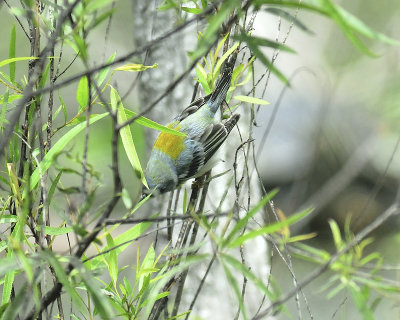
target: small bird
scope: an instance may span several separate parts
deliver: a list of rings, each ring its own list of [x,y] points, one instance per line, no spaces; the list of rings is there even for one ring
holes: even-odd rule
[[[166,126],[186,134],[186,136],[179,136],[163,132],[159,134],[154,144],[145,172],[145,176],[150,190],[143,189],[143,193],[142,198],[151,192],[160,193],[171,191],[187,180],[201,175],[209,170],[207,163],[225,140],[240,118],[240,114],[234,114],[224,123],[217,121],[215,118],[216,113],[222,103],[226,103],[225,98],[231,82],[232,74],[232,69],[227,67],[221,78],[219,79],[213,92],[207,96],[198,99],[192,103],[178,116],[170,123]]]

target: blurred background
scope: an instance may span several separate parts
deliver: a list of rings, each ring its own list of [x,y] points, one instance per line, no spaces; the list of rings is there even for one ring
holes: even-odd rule
[[[400,175],[400,156],[398,143],[400,135],[400,76],[399,69],[400,49],[362,38],[377,58],[365,56],[351,44],[333,22],[311,13],[299,11],[297,17],[308,28],[307,32],[266,12],[258,12],[254,26],[254,34],[266,38],[282,41],[287,38],[286,44],[296,50],[295,54],[280,52],[275,62],[276,66],[290,79],[291,87],[285,87],[275,76],[267,77],[265,67],[259,62],[255,61],[255,79],[264,78],[256,90],[256,96],[268,100],[271,104],[257,109],[254,131],[257,161],[265,189],[281,188],[274,204],[287,216],[310,206],[316,208],[312,214],[292,228],[294,234],[315,232],[319,235],[308,242],[331,252],[335,251],[327,219],[334,218],[342,228],[347,217],[351,216],[351,225],[354,232],[359,231],[387,208],[396,196]],[[105,61],[115,52],[120,56],[176,25],[176,17],[169,13],[157,12],[153,1],[120,1],[116,7],[116,11],[110,25],[104,24],[89,38],[89,51],[93,61]],[[187,51],[193,50],[197,42],[194,27],[147,53],[140,62],[149,65],[157,63],[159,68],[143,73],[139,79],[131,73],[116,73],[111,82],[119,91],[127,108],[138,111],[149,105],[188,64]],[[374,29],[400,41],[400,6],[398,0],[335,1]],[[315,319],[362,319],[345,293],[340,293],[330,300],[326,300],[326,293],[320,289],[330,275],[326,274],[306,288],[305,293]],[[110,191],[108,184],[111,174],[109,167],[111,154],[109,148],[104,148],[104,141],[110,141],[109,125],[105,121],[92,126],[91,131],[89,161],[100,174],[103,184],[97,193],[97,199],[107,197]],[[155,121],[165,124],[190,102],[195,81],[193,74],[183,82],[147,116]],[[385,264],[398,266],[400,257],[397,247],[400,243],[398,219],[392,219],[373,234],[374,241],[368,250],[378,250],[385,257]],[[294,287],[286,265],[275,253],[269,262],[273,275],[284,293]],[[157,133],[133,124],[135,140],[143,165],[149,154],[149,149]],[[138,182],[121,150],[121,163],[124,183],[134,203],[137,199],[140,191]],[[4,4],[0,11],[0,18],[4,41],[0,43],[1,60],[8,57],[8,32],[14,21]],[[391,300],[379,303],[377,314],[382,319],[400,318],[399,304]],[[316,266],[293,258],[297,278],[302,279]],[[72,83],[63,97],[66,105],[74,111],[77,107],[75,96],[77,83]],[[29,56],[26,37],[17,27],[17,56]],[[79,157],[83,150],[83,134],[69,148],[70,153]],[[63,57],[65,66],[74,58],[74,52],[66,50]],[[295,301],[290,301],[287,306],[295,319],[297,314]],[[80,69],[79,64],[73,64],[65,75],[72,75]],[[398,267],[386,273],[389,278],[398,279]],[[253,250],[266,256],[262,263],[268,260],[264,245]],[[66,205],[60,195],[60,205],[55,211],[67,211]],[[73,183],[75,176],[62,180],[66,187]],[[18,66],[16,79],[27,71]],[[62,158],[61,163],[71,164],[71,158]],[[242,106],[240,110],[245,120],[246,107]],[[215,312],[219,301],[214,301],[215,307],[209,312]],[[282,314],[277,319],[287,319],[288,315]],[[160,203],[155,201],[151,206],[157,207]],[[303,303],[303,315],[308,314]],[[273,51],[265,51],[270,58]],[[127,264],[133,257],[126,257]],[[64,123],[60,117],[58,125]]]

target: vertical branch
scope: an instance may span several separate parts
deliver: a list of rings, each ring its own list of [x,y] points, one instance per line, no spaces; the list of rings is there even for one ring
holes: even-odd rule
[[[91,84],[92,80],[91,76],[88,76],[88,91],[89,95],[87,113],[86,118],[85,139],[84,143],[83,160],[82,167],[83,165],[82,182],[82,186],[83,201],[84,203],[87,199],[88,193],[86,184],[87,180],[87,162],[88,148],[89,140],[90,122],[92,99],[92,95]]]

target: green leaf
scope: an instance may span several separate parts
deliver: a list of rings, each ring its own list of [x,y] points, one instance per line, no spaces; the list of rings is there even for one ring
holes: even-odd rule
[[[239,44],[239,42],[236,42],[232,47],[228,49],[218,61],[215,66],[214,73],[214,79],[219,72],[221,66],[223,62],[227,60],[228,58],[232,53],[234,51],[238,48]]]
[[[146,311],[143,318],[147,319],[155,302],[158,298],[159,293],[173,276],[182,272],[187,269],[194,264],[200,263],[210,256],[207,254],[203,254],[201,255],[192,255],[187,257],[183,260],[176,266],[164,273],[159,272],[157,277],[151,280],[151,284],[153,284],[152,290],[150,291],[149,295],[146,300],[147,306]],[[166,294],[166,292],[162,292],[159,294]]]
[[[214,42],[218,36],[218,32],[226,18],[227,18],[233,9],[237,8],[240,4],[240,2],[236,0],[232,0],[228,1],[224,1],[220,7],[218,13],[214,15],[210,18],[208,26],[204,32],[204,36],[201,38],[195,51],[189,54],[192,61],[193,61],[204,55],[208,49]]]
[[[221,257],[224,261],[228,263],[237,270],[243,274],[246,278],[252,282],[268,297],[270,301],[273,301],[277,299],[276,295],[269,290],[268,286],[264,284],[262,280],[255,275],[251,270],[251,269],[244,265],[239,261],[233,257],[229,255],[225,254],[222,254]]]
[[[67,144],[78,134],[86,127],[86,122],[84,122],[79,124],[70,130],[59,139],[49,151],[45,156],[41,162],[39,167],[35,169],[31,176],[30,185],[30,190],[33,190],[37,185],[40,179],[40,174],[44,174],[50,167],[53,161],[55,156],[63,150],[64,150]],[[107,112],[102,114],[97,114],[90,118],[89,125],[90,125],[103,118],[109,114]],[[24,190],[23,198],[25,198],[26,194],[26,190]]]
[[[0,223],[14,223],[18,221],[18,217],[15,215],[10,215],[4,214],[6,215],[0,215]]]
[[[131,165],[135,172],[140,178],[143,184],[147,187],[147,182],[145,178],[135,146],[133,140],[131,132],[130,126],[127,125],[120,129],[120,134],[123,145],[127,156]],[[118,94],[116,90],[111,86],[110,96],[111,104],[113,109],[118,111],[118,120],[119,124],[124,123],[127,119],[125,112],[125,108],[123,106],[121,99]]]
[[[343,243],[340,230],[338,225],[334,220],[330,219],[329,218],[329,223],[332,233],[335,245],[337,251],[340,251],[343,247],[344,244]]]
[[[250,40],[254,45],[259,46],[267,47],[275,49],[279,49],[279,50],[288,52],[292,53],[296,53],[296,51],[289,47],[281,43],[271,40],[263,38],[252,36],[242,36],[245,34],[243,33],[237,36],[233,37],[238,39],[239,40],[244,41],[246,42]]]
[[[50,69],[51,62],[50,60],[47,64],[45,69],[41,77],[40,78],[39,88],[43,88],[45,85],[47,79],[48,73]]]
[[[195,71],[198,78],[198,82],[201,84],[204,91],[206,95],[210,94],[211,92],[211,88],[210,88],[207,80],[207,76],[206,72],[203,67],[199,64],[196,65]]]
[[[7,272],[4,278],[3,288],[2,295],[2,299],[1,303],[2,305],[8,303],[10,300],[13,284],[14,284],[15,272],[14,270],[9,270],[11,271]]]
[[[78,86],[76,94],[76,98],[81,108],[79,109],[81,110],[86,107],[88,106],[89,100],[89,94],[88,79],[86,76],[82,76],[80,80]]]
[[[9,97],[9,93],[8,88],[3,95],[3,99],[2,106],[0,116],[0,129],[3,125],[3,121],[5,123],[9,123],[8,122],[5,117],[6,112],[8,104]]]
[[[346,20],[340,13],[338,7],[329,0],[323,0],[322,4],[326,9],[329,15],[337,24],[344,34],[352,44],[362,52],[367,55],[373,57],[378,56],[368,49],[364,44],[356,35],[353,29],[348,24]],[[322,0],[317,0],[320,1]]]
[[[11,59],[15,58],[16,52],[16,33],[15,22],[12,27],[11,32],[9,46],[9,58]],[[9,74],[11,82],[14,82],[15,80],[15,74],[16,66],[15,62],[11,62],[9,65]]]
[[[116,253],[118,255],[126,249],[133,241],[144,233],[148,228],[151,224],[151,222],[148,222],[144,223],[139,223],[123,233],[113,239]],[[106,252],[112,248],[107,245],[98,253]],[[97,257],[92,260],[98,259],[101,257]],[[108,231],[104,234],[106,235],[110,232]]]
[[[3,314],[0,309],[0,314],[2,315],[2,319],[19,319],[19,315],[22,308],[23,307],[27,308],[26,307],[26,303],[29,299],[25,296],[31,291],[27,288],[27,283],[24,283],[13,299],[12,299],[5,305],[9,305]],[[32,296],[28,297],[31,298]]]
[[[38,59],[38,57],[17,57],[13,58],[0,61],[0,67],[1,67],[8,64],[18,61],[31,60]]]
[[[267,45],[268,41],[268,40],[249,36],[245,33],[247,32],[242,31],[242,33],[234,37],[246,43],[251,51],[254,55],[257,58],[274,74],[286,85],[290,85],[288,80],[274,65],[262,52],[259,47]]]
[[[153,69],[158,67],[158,64],[156,63],[151,66],[146,66],[142,64],[128,63],[130,64],[126,64],[120,67],[115,68],[114,71],[123,71],[138,72],[143,71],[149,69]]]
[[[372,310],[369,308],[366,297],[361,293],[363,292],[359,290],[359,288],[350,285],[349,290],[356,306],[359,311],[362,315],[363,320],[375,320]]]
[[[110,67],[109,67],[102,69],[95,78],[98,86],[100,87],[106,78],[108,73],[109,73],[110,69]],[[116,54],[116,52],[114,52],[107,61],[107,64],[113,62],[115,58]]]
[[[244,320],[248,319],[247,318],[247,314],[246,310],[241,293],[241,291],[238,284],[237,278],[233,276],[233,275],[225,263],[223,263],[223,267],[228,281],[233,289],[234,292],[236,296],[237,300],[239,304],[239,308],[242,314]]]
[[[59,91],[58,95],[61,105],[61,106],[63,110],[64,118],[64,122],[67,122],[68,117],[67,113],[67,109],[65,104],[60,94],[60,93]]]
[[[117,7],[115,7],[111,9],[99,15],[100,16],[95,16],[95,20],[93,21],[92,22],[90,29],[93,29],[102,22],[106,19],[113,15],[114,13],[117,9]]]
[[[199,14],[203,12],[203,10],[198,8],[185,7],[183,6],[181,7],[182,11],[189,12],[187,13]]]
[[[132,208],[132,200],[126,188],[123,188],[122,190],[121,197],[126,209],[128,209],[128,210]]]
[[[117,255],[115,250],[111,250],[107,255],[107,261],[109,273],[111,279],[114,285],[117,283],[118,279],[118,268]],[[106,236],[107,244],[108,247],[113,248],[115,245],[114,241],[110,233],[109,235],[109,232]]]
[[[73,33],[73,38],[77,47],[79,51],[79,55],[81,56],[83,60],[86,60],[88,58],[87,53],[87,48],[86,44],[84,40],[81,36],[76,33]]]
[[[111,4],[113,0],[90,0],[85,8],[85,9],[87,13],[91,13],[92,12],[103,8]]]
[[[9,250],[9,255],[8,253],[7,257],[3,257],[1,258],[0,271],[0,277],[2,277],[10,272],[13,272],[21,269],[21,267],[15,257],[16,256],[11,255]],[[4,289],[3,287],[3,291],[4,293]]]
[[[248,240],[253,239],[259,236],[273,233],[282,230],[283,228],[291,225],[303,218],[313,211],[312,209],[308,209],[293,215],[286,219],[282,221],[276,222],[260,228],[256,230],[248,232],[234,240],[228,245],[231,248],[233,248],[241,245]]]
[[[40,252],[40,256],[48,262],[52,266],[57,277],[57,281],[63,285],[63,290],[65,290],[73,301],[74,308],[78,309],[83,315],[87,309],[83,300],[81,296],[77,293],[76,289],[72,286],[72,282],[69,278],[64,269],[64,268],[60,262],[60,257],[56,257],[53,252],[48,250],[44,250]]]
[[[270,7],[265,9],[265,11],[283,18],[291,23],[292,23],[297,27],[303,31],[310,34],[314,34],[313,30],[308,29],[306,25],[301,22],[297,17],[284,10],[277,8]]]
[[[73,227],[55,227],[47,226],[37,225],[35,229],[40,232],[43,227],[44,232],[46,235],[50,235],[57,236],[73,232],[74,231]]]
[[[266,105],[270,104],[268,101],[261,99],[253,97],[248,96],[238,95],[239,96],[234,96],[233,98],[240,101],[246,102],[251,104],[260,105]]]
[[[60,179],[63,172],[62,170],[61,170],[56,177],[52,183],[48,193],[47,204],[47,209],[50,206],[55,190],[58,185]]]
[[[229,245],[234,236],[238,233],[244,228],[248,221],[250,219],[259,211],[277,194],[278,190],[279,189],[274,189],[270,192],[253,207],[246,215],[246,216],[239,220],[236,224],[232,230],[223,242],[223,246]]]
[[[354,30],[366,37],[373,39],[376,39],[384,43],[392,45],[399,46],[400,45],[400,41],[396,40],[385,35],[381,33],[375,31],[370,28],[363,22],[355,16],[341,7],[336,5],[336,8],[347,24],[349,26]]]
[[[96,310],[101,318],[107,320],[112,319],[113,311],[108,298],[100,286],[98,281],[94,277],[87,269],[83,263],[79,260],[76,257],[71,258],[71,262],[79,274],[81,279],[82,279],[89,294],[94,303]]]
[[[296,1],[276,0],[254,0],[253,3],[256,7],[259,7],[265,4],[268,5],[276,5],[280,7],[286,7],[298,9],[303,9],[314,12],[324,15],[328,15],[326,11],[323,9],[319,7],[314,5]]]

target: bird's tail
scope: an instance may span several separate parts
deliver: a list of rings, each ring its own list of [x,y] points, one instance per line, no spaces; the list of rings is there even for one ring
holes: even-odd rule
[[[232,68],[230,67],[226,67],[224,72],[221,78],[218,80],[214,90],[208,102],[209,106],[213,113],[215,113],[218,109],[221,104],[225,99],[228,90],[230,86],[232,75]]]

